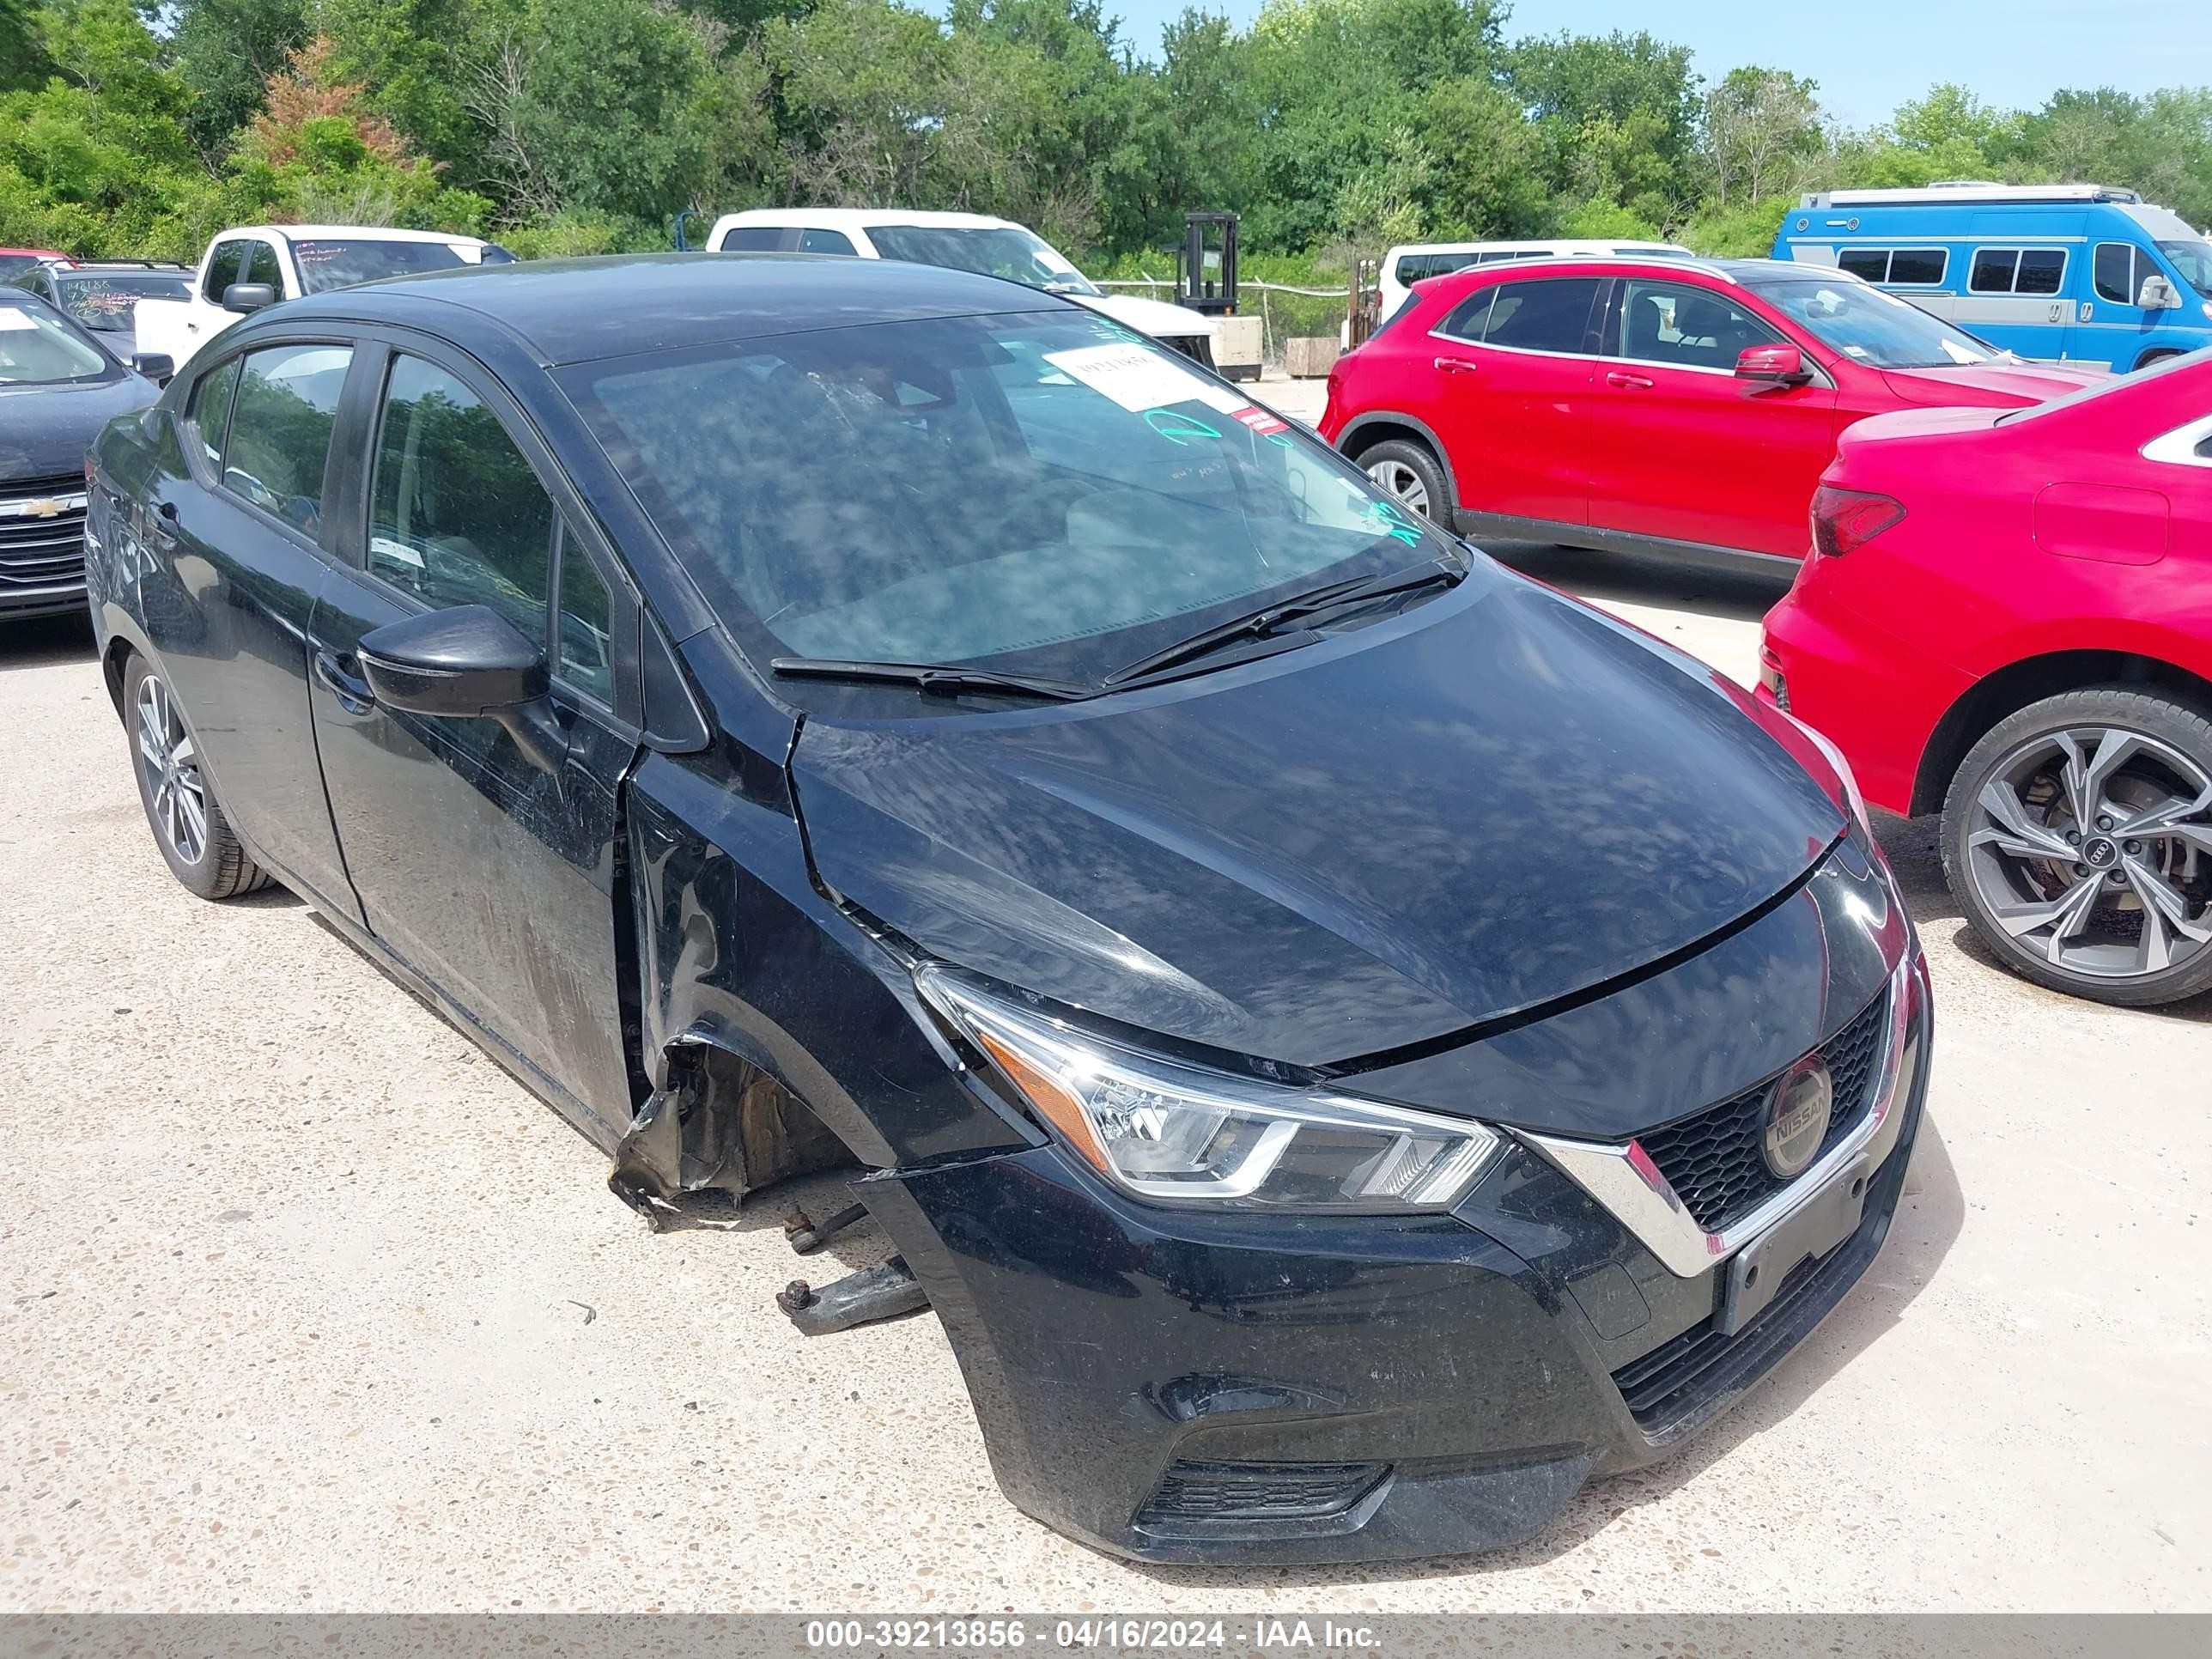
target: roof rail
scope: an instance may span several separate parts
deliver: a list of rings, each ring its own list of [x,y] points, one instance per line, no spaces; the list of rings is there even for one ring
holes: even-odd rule
[[[1924,187],[1889,189],[1850,189],[1804,193],[1799,204],[1802,209],[1936,203],[2100,203],[2139,204],[2143,198],[2134,190],[2090,184],[2010,185],[1986,181],[1942,181]]]

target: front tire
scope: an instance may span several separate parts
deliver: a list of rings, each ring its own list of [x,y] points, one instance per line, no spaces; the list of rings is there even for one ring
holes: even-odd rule
[[[2112,1005],[2152,1007],[2212,989],[2212,723],[2201,710],[2160,693],[2110,686],[2063,693],[2017,711],[1983,737],[1957,769],[1942,809],[1942,850],[1946,878],[1974,930],[2010,969],[2050,988]]]
[[[1415,516],[1450,529],[1450,495],[1442,466],[1433,453],[1422,443],[1389,439],[1363,452],[1357,461],[1372,482]]]
[[[135,776],[153,838],[172,872],[182,884],[204,899],[224,899],[268,886],[270,879],[249,857],[230,828],[200,760],[196,740],[167,680],[142,657],[132,656],[125,676],[125,712]]]

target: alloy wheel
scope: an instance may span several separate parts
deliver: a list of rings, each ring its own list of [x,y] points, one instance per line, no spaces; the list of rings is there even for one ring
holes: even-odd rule
[[[1425,519],[1431,517],[1429,491],[1418,472],[1407,463],[1393,459],[1376,462],[1365,469],[1369,478],[1415,515]]]
[[[2212,775],[2179,750],[2142,733],[2115,727],[2077,726],[2038,734],[2016,745],[1993,769],[1975,802],[1965,845],[1966,873],[1993,919],[2019,948],[2066,972],[2106,980],[2136,978],[2176,968],[2212,945]]]
[[[150,674],[141,683],[137,699],[137,750],[148,784],[153,823],[176,857],[186,866],[196,866],[205,857],[208,845],[207,792],[194,744],[164,681]]]

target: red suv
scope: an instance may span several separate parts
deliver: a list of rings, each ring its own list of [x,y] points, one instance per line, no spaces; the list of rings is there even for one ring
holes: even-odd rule
[[[1870,420],[1846,434],[1814,502],[1814,546],[1787,599],[1767,617],[1762,696],[1816,726],[1845,753],[1869,799],[1902,813],[1942,812],[1942,865],[1963,913],[2002,961],[2046,986],[2109,1002],[2147,1006],[2212,988],[2212,350],[2201,351],[2033,410],[1921,410]]]
[[[2104,374],[2022,362],[1843,271],[1784,262],[1610,259],[1538,262],[1462,272],[1424,282],[1377,334],[1333,370],[1322,433],[1412,509],[1469,535],[1666,553],[1709,561],[1796,562],[1804,554],[1808,503],[1842,428],[1869,415],[1918,405],[2020,406],[2075,391]]]

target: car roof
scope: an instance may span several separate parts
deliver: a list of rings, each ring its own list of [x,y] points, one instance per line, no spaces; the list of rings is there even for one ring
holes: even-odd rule
[[[324,317],[400,322],[437,328],[466,348],[471,332],[495,328],[514,337],[545,366],[801,331],[943,317],[1057,310],[1090,314],[1074,303],[1003,279],[932,266],[830,255],[694,252],[523,262],[398,276],[314,295],[284,305],[281,314],[289,324]],[[432,307],[449,313],[432,322]]]
[[[1010,220],[969,212],[873,209],[795,208],[748,210],[721,216],[716,226],[757,224],[787,226],[800,228],[867,228],[878,226],[989,228],[1025,228]]]
[[[1680,252],[1689,252],[1680,245],[1667,242],[1589,237],[1559,237],[1515,240],[1492,240],[1399,245],[1389,248],[1384,258],[1391,260],[1402,254],[1451,253],[1471,252],[1594,248],[1608,253],[1616,249],[1628,252],[1671,250]]]
[[[1704,274],[1726,283],[1753,288],[1782,280],[1814,280],[1860,283],[1862,279],[1837,267],[1768,259],[1735,259],[1626,255],[1566,255],[1468,267],[1416,283],[1413,289],[1426,292],[1450,283],[1472,287],[1486,283],[1510,281],[1558,273],[1561,267],[1604,275],[1617,268],[1627,267],[1679,279],[1685,273]]]
[[[233,227],[216,234],[211,240],[219,241],[256,235],[283,240],[310,240],[349,239],[468,246],[479,245],[481,238],[383,226],[332,224],[265,224]]]
[[[187,276],[191,275],[191,267],[175,263],[130,260],[111,260],[107,261],[74,261],[54,269],[54,275],[64,276],[125,271]]]

